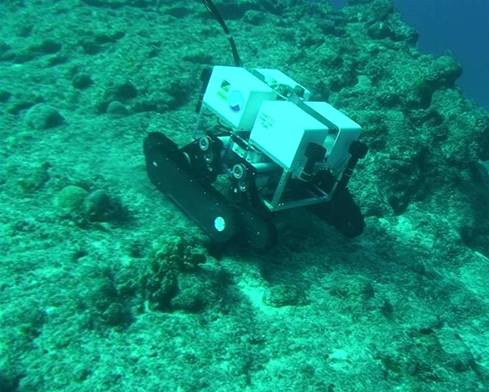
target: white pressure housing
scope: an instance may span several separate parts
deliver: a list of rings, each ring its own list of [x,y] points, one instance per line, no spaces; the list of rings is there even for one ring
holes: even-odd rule
[[[334,171],[340,169],[347,159],[350,157],[349,150],[351,143],[359,138],[361,131],[361,126],[343,113],[326,102],[304,102],[308,106],[335,125],[338,128],[339,132],[329,129],[323,145],[327,151],[327,166]]]
[[[307,101],[310,97],[310,91],[279,70],[266,68],[256,68],[252,72],[240,67],[224,66],[214,66],[203,99],[203,106],[212,112],[235,131],[251,131],[249,143],[262,153],[295,177],[300,177],[306,161],[305,151],[309,143],[323,145],[326,149],[326,161],[321,163],[337,174],[342,171],[350,156],[349,150],[351,143],[359,138],[361,131],[360,125],[326,102]],[[249,159],[251,152],[237,145],[232,148]],[[298,90],[302,92],[301,96],[294,95]],[[293,92],[289,97],[288,92]]]
[[[259,108],[264,101],[271,100],[275,100],[277,95],[269,86],[244,68],[224,66],[214,66],[206,91],[203,98],[203,104],[221,118],[229,123],[233,128],[241,130],[251,130],[255,121]]]
[[[291,171],[298,175],[297,170],[303,166],[306,159],[305,154],[305,150],[308,144],[312,142],[322,145],[328,133],[327,126],[302,110],[295,104],[289,101],[267,101],[262,104],[250,136],[250,143],[255,146],[275,162],[287,171]]]

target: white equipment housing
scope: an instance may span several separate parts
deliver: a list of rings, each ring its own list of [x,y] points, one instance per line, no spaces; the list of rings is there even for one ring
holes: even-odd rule
[[[328,128],[328,132],[325,138],[323,145],[326,149],[327,167],[333,170],[338,170],[342,167],[349,155],[349,147],[353,141],[357,140],[361,133],[361,126],[343,113],[326,102],[305,102],[305,104],[335,125],[338,131]]]
[[[262,104],[250,136],[250,143],[262,151],[273,161],[279,165],[285,170],[294,172],[294,174],[299,175],[306,159],[304,152],[309,142],[311,142],[322,145],[327,134],[328,130],[326,126],[305,112],[292,102],[286,101],[267,101]]]
[[[240,67],[215,66],[203,99],[203,104],[237,131],[251,131],[250,142],[286,170],[296,171],[300,169],[304,159],[304,150],[309,142],[321,144],[326,148],[327,167],[338,171],[349,157],[348,149],[351,143],[359,138],[361,131],[361,126],[326,102],[308,102],[311,92],[277,69],[258,68],[252,72]],[[304,103],[322,117],[334,124],[337,129],[332,128],[304,111],[292,102],[283,100],[274,89],[283,84],[293,90],[299,87],[303,90]]]
[[[352,143],[359,138],[361,131],[360,125],[326,102],[309,101],[311,92],[277,69],[260,68],[249,71],[243,68],[226,66],[214,66],[203,99],[203,108],[209,110],[231,129],[232,134],[242,137],[247,147],[243,148],[239,143],[232,144],[230,148],[237,154],[255,166],[263,163],[272,162],[282,170],[282,176],[276,191],[268,206],[272,210],[298,205],[289,202],[287,206],[280,201],[290,179],[306,180],[305,171],[311,169],[307,150],[310,145],[317,145],[327,150],[323,159],[314,163],[315,167],[330,170],[335,177],[340,177],[351,157],[349,150]],[[303,205],[331,198],[327,193],[309,200],[300,201]]]
[[[229,123],[233,128],[241,130],[251,130],[254,124],[258,110],[264,101],[272,101],[276,99],[277,95],[272,88],[244,68],[224,66],[215,66],[211,76],[203,98],[203,103],[219,117]]]

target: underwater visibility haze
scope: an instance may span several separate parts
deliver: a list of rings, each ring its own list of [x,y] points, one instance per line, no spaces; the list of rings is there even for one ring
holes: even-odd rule
[[[480,69],[487,60],[484,40],[446,48],[430,46],[422,29],[403,2],[388,0],[310,1],[288,0],[217,0],[213,1],[153,0],[1,0],[0,5],[0,379],[0,392],[105,391],[185,392],[282,391],[488,391],[489,385],[489,122],[486,74],[474,75],[468,49],[480,46]],[[285,130],[301,128],[300,137],[311,137],[309,144],[294,143]],[[257,104],[246,117],[243,108],[254,99],[264,105],[258,117]],[[282,152],[292,155],[289,175],[276,170],[287,165]],[[307,205],[331,195],[322,211]],[[471,14],[481,2],[468,3],[460,17]],[[245,79],[238,90],[233,85],[236,74]],[[218,83],[212,78],[221,72],[227,75]],[[196,137],[206,127],[216,132]],[[230,176],[216,181],[217,171]],[[278,130],[273,138],[265,131]]]
[[[452,53],[463,66],[463,73],[457,82],[465,92],[467,97],[472,99],[489,110],[489,52],[486,48],[489,37],[489,26],[487,19],[489,12],[489,2],[485,0],[470,0],[466,1],[452,0],[427,0],[423,1],[403,0],[393,0],[396,8],[400,13],[403,20],[412,25],[419,34],[418,48],[423,52],[438,55]],[[347,0],[331,0],[336,7],[342,7],[347,4]]]

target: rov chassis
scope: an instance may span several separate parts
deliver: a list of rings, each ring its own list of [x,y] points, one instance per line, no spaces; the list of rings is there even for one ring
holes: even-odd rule
[[[358,236],[364,229],[364,219],[347,186],[355,165],[367,152],[367,146],[358,140],[361,132],[361,126],[326,102],[311,101],[311,92],[279,70],[259,68],[250,70],[240,67],[216,66],[205,74],[201,99],[198,105],[198,120],[193,133],[193,141],[181,148],[163,133],[150,133],[143,142],[148,175],[153,184],[185,213],[218,245],[238,239],[259,250],[273,245],[277,238],[272,216],[282,210],[306,207],[348,237]]]

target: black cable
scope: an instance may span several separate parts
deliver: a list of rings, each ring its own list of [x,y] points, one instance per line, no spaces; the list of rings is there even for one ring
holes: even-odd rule
[[[241,61],[237,49],[234,39],[231,34],[223,18],[216,7],[211,0],[202,0],[202,2],[206,7],[214,16],[218,22],[220,24],[228,39],[231,47],[235,66],[241,67]]]

